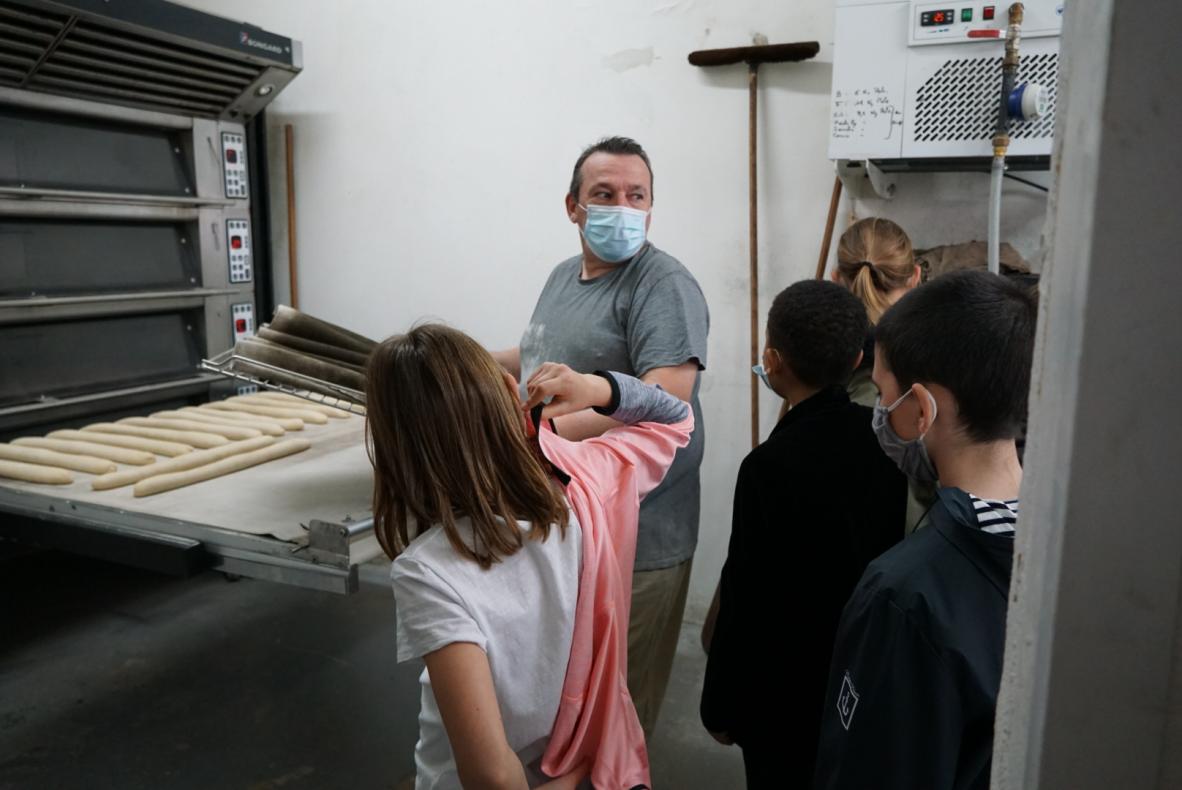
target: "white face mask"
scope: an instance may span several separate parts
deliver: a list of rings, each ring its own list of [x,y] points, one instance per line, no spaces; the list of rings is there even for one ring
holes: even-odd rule
[[[897,408],[915,390],[909,390],[889,406],[883,406],[879,397],[876,401],[872,418],[872,428],[884,453],[893,461],[907,477],[922,483],[934,483],[938,481],[937,471],[927,451],[923,441],[926,431],[913,440],[905,440],[898,436],[889,421],[889,414]],[[931,393],[927,393],[933,409],[933,423],[938,413],[936,401]]]
[[[580,206],[588,216],[581,232],[592,253],[605,263],[620,263],[633,257],[645,243],[648,212],[624,206],[610,206],[594,205]]]
[[[774,389],[770,383],[766,369],[762,364],[752,366],[752,373],[759,377],[766,387],[774,392]]]

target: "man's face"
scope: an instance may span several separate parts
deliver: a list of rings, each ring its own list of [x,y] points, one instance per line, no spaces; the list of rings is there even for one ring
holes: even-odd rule
[[[881,347],[875,346],[875,359],[871,379],[879,391],[881,402],[884,406],[892,406],[907,390],[902,388],[885,361]],[[920,432],[917,426],[920,415],[920,409],[915,395],[905,399],[888,416],[891,427],[901,439],[910,440],[918,437]]]
[[[583,227],[586,221],[586,214],[578,205],[587,206],[591,205],[622,206],[649,212],[652,205],[652,179],[647,166],[639,156],[597,152],[588,157],[581,167],[582,181],[577,202],[567,195],[567,210],[571,221]],[[651,215],[646,221],[646,231],[651,220]]]

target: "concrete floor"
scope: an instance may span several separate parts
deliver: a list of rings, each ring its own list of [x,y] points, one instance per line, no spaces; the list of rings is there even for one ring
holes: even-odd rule
[[[216,572],[180,580],[52,552],[0,560],[0,790],[73,788],[133,790],[143,788],[281,790],[393,788],[413,770],[420,665],[395,665],[394,608],[389,590],[374,586],[348,598],[251,580],[230,581]],[[741,754],[714,743],[698,724],[697,707],[704,660],[697,642],[697,626],[686,624],[659,728],[649,748],[656,788],[743,788]]]

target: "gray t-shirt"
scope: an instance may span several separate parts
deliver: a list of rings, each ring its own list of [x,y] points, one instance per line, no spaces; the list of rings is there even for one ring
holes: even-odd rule
[[[581,255],[564,261],[554,269],[542,291],[520,344],[522,383],[544,362],[561,362],[580,372],[617,371],[639,377],[655,368],[676,366],[694,360],[705,370],[709,316],[702,290],[690,272],[674,258],[647,243],[637,255],[608,273],[587,281],[580,280]],[[691,403],[696,427],[688,446],[679,451],[663,483],[646,497],[641,506],[635,570],[654,570],[674,566],[691,558],[697,542],[700,501],[699,469],[704,447],[704,428],[698,396],[699,381],[695,381]]]

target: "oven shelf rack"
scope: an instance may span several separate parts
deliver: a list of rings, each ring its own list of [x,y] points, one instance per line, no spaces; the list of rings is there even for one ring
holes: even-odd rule
[[[329,382],[236,354],[232,348],[209,359],[202,359],[200,368],[249,384],[301,398],[316,403],[341,409],[356,414],[365,415],[365,395],[361,391]],[[274,378],[267,378],[266,373],[274,374]]]

